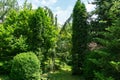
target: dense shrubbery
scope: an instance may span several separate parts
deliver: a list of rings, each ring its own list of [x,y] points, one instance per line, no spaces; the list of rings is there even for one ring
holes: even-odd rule
[[[40,63],[37,57],[34,53],[30,52],[26,52],[28,53],[21,53],[15,56],[12,63],[12,66],[10,75],[12,80],[39,80],[40,78]]]

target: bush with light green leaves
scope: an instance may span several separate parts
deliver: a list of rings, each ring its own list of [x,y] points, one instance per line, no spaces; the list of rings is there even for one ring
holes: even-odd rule
[[[11,79],[14,80],[40,80],[40,63],[36,55],[32,52],[28,52],[24,53],[21,53],[15,56],[13,60],[12,65],[10,76]]]

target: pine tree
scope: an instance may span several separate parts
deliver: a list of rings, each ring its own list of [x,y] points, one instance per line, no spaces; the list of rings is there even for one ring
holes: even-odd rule
[[[80,0],[78,0],[75,5],[74,9],[73,10],[73,21],[72,28],[73,32],[72,37],[72,47],[73,45],[72,50],[72,74],[74,75],[78,75],[82,73],[82,68],[84,60],[85,54],[85,52],[87,48],[88,31],[87,20],[87,15],[85,5],[83,3],[82,4]]]

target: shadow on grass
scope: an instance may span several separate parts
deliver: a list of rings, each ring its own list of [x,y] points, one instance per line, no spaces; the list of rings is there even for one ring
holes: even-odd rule
[[[49,73],[48,78],[49,76],[49,80],[84,80],[79,76],[75,76],[71,75],[71,71],[69,71],[65,70],[67,71],[60,70],[62,71],[57,71],[53,73]]]

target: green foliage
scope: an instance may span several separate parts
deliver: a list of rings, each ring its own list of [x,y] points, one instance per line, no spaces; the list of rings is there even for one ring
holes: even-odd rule
[[[112,18],[109,16],[111,16],[109,12],[112,6],[113,6],[112,2],[115,0],[105,0],[107,1],[103,0],[95,0],[94,3],[96,5],[95,14],[99,15],[98,16],[97,19],[98,23],[97,27],[98,26],[100,30],[103,30],[107,27],[111,26],[112,24],[111,25],[112,21]],[[100,24],[100,22],[101,22],[101,23]]]
[[[32,47],[33,50],[37,50],[38,48],[43,47],[48,50],[49,48],[54,46],[56,40],[56,36],[57,32],[55,28],[55,26],[53,26],[51,19],[49,16],[47,16],[48,13],[42,8],[38,8],[35,12],[35,13],[32,18],[31,20],[30,27],[31,31],[32,29],[32,37],[30,37],[30,41],[33,43],[31,43]]]
[[[9,75],[0,75],[0,80],[10,80],[8,76]]]
[[[27,43],[28,36],[30,36],[30,34],[29,34],[31,30],[30,31],[29,25],[29,21],[30,21],[29,17],[33,15],[31,14],[33,14],[31,10],[25,9],[21,11],[20,10],[19,14],[17,14],[15,18],[17,19],[11,24],[10,24],[8,20],[8,25],[13,26],[14,26],[13,29],[14,27],[14,31],[12,35],[14,36],[13,41],[13,45],[12,45],[14,56],[15,54],[16,53],[24,52],[28,51],[29,47],[28,48],[29,45]],[[14,18],[10,19],[13,20],[14,20]]]
[[[115,21],[111,27],[107,28],[106,29],[107,32],[102,32],[102,36],[103,34],[104,38],[97,38],[97,40],[98,40],[101,45],[102,43],[103,48],[102,46],[103,49],[100,49],[96,51],[96,50],[89,54],[88,58],[87,56],[86,66],[85,64],[86,67],[84,71],[85,71],[86,78],[89,77],[87,78],[91,77],[92,80],[95,76],[96,78],[94,79],[98,78],[98,80],[106,80],[108,79],[104,77],[108,77],[110,76],[116,80],[119,80],[119,75],[120,73],[119,68],[119,64],[120,58],[119,60],[120,55],[119,52],[120,50],[119,45],[120,47],[119,40],[120,38],[118,34],[119,34],[120,30],[119,25],[119,20],[118,20],[116,21]],[[89,73],[92,72],[91,74]],[[93,67],[94,65],[94,69]],[[95,73],[96,72],[98,73]]]
[[[102,74],[104,73],[97,72],[94,72],[95,76],[96,77],[92,80],[116,80],[114,78],[110,77],[106,77]]]
[[[0,26],[0,56],[3,61],[4,59],[2,57],[9,55],[11,51],[11,45],[13,37],[11,34],[13,31],[13,30],[9,25],[6,29],[4,26]]]
[[[10,60],[17,54],[21,52],[23,52],[27,51],[28,47],[26,44],[26,40],[27,38],[23,35],[24,33],[24,31],[26,32],[24,27],[26,23],[24,24],[23,24],[25,21],[21,21],[25,19],[26,20],[26,18],[22,16],[21,14],[24,13],[25,15],[24,11],[23,13],[22,10],[20,14],[17,14],[18,13],[14,10],[11,10],[8,14],[10,15],[8,16],[7,16],[5,21],[1,27],[0,25],[0,61],[1,61],[5,64],[0,68],[2,69],[1,72],[4,73],[9,74],[11,69],[11,65],[9,64],[12,64],[8,61]],[[24,30],[23,33],[21,29],[23,28]],[[21,18],[22,20],[19,19]],[[22,33],[20,34],[21,31]],[[20,17],[19,15],[20,15],[21,15]],[[19,27],[19,31],[18,29]]]
[[[10,14],[7,16],[2,28],[0,29],[2,29],[1,32],[1,36],[2,38],[0,44],[2,44],[1,47],[2,48],[4,49],[1,49],[1,54],[5,56],[3,57],[10,57],[8,56],[12,57],[21,52],[24,52],[28,50],[28,46],[26,42],[26,40],[29,38],[26,36],[30,36],[28,35],[30,30],[29,29],[28,23],[29,21],[29,16],[31,16],[31,11],[29,10],[25,10],[18,12],[14,11],[16,10],[12,10],[8,13]]]
[[[86,11],[85,6],[84,4],[79,1],[81,0],[78,0],[75,5],[74,9],[73,10],[73,17],[72,32],[73,30],[72,34],[73,32],[72,37],[72,68],[73,74],[78,74],[82,73],[82,69],[85,55],[85,52],[87,48],[88,36],[88,32],[87,19],[87,15]]]
[[[87,54],[89,55],[92,54],[92,55],[88,57],[88,56],[87,57],[86,66],[89,66],[85,68],[85,74],[89,74],[85,76],[87,77],[91,77],[91,80],[93,79],[97,80],[95,79],[102,80],[107,80],[107,79],[109,80],[110,77],[115,79],[115,80],[119,80],[119,73],[120,75],[119,68],[119,64],[120,58],[119,60],[120,54],[119,55],[120,47],[119,49],[120,45],[120,39],[119,41],[120,37],[119,35],[120,33],[120,20],[118,16],[120,12],[119,7],[119,2],[120,4],[119,0],[114,1],[114,0],[105,1],[103,0],[95,0],[95,2],[94,2],[96,5],[97,6],[95,11],[98,16],[94,22],[95,22],[94,24],[96,28],[100,28],[98,30],[94,28],[96,30],[92,32],[96,34],[97,34],[94,38],[95,41],[100,45],[101,45],[102,49],[100,49],[96,52],[94,51],[91,51],[94,53]],[[107,55],[102,56],[99,54],[103,54],[104,53]],[[88,72],[90,72],[91,69],[92,75]],[[94,69],[93,70],[92,65],[94,65]],[[95,55],[94,52],[97,53]]]
[[[103,0],[94,0],[93,3],[95,6],[96,4],[96,8],[92,13],[92,14],[97,16],[91,23],[92,27],[92,31],[94,34],[92,35],[96,37],[105,38],[100,34],[98,33],[100,32],[106,31],[105,28],[107,28],[112,25],[112,23],[116,18],[113,16],[117,15],[113,12],[115,11],[112,11],[114,4],[114,0],[105,0],[107,1]]]
[[[111,8],[110,9],[109,14],[111,19],[112,17],[113,21],[120,18],[118,16],[120,15],[120,11],[119,7],[120,1],[118,0],[115,1],[113,0],[112,3],[113,4]]]
[[[86,59],[84,63],[84,76],[86,79],[93,80],[93,79],[95,76],[94,72],[96,71],[100,72],[104,72],[108,70],[109,70],[108,73],[110,70],[111,68],[109,62],[109,58],[110,54],[106,52],[108,51],[104,50],[100,49],[102,50],[96,50],[91,52],[87,54]],[[107,77],[107,73],[105,73],[106,75]]]
[[[83,72],[84,77],[88,80],[119,80],[120,78],[120,43],[120,19],[118,16],[120,15],[120,11],[119,7],[120,1],[118,0],[94,0],[93,4],[97,4],[96,5],[95,13],[97,16],[96,20],[90,21],[90,24],[92,28],[92,32],[89,34],[92,34],[93,39],[99,46],[100,44],[100,49],[91,51],[89,53],[87,50],[89,37],[92,37],[89,35],[87,20],[87,13],[85,7],[85,5],[79,0],[77,1],[73,10],[73,14],[70,16],[61,30],[59,35],[58,36],[59,31],[57,27],[57,18],[54,19],[54,16],[51,10],[47,7],[43,8],[39,7],[38,9],[32,11],[32,7],[30,3],[29,5],[26,0],[23,6],[25,8],[18,11],[10,8],[17,8],[15,4],[18,2],[15,0],[1,0],[0,3],[1,10],[0,17],[3,21],[4,16],[7,14],[6,18],[3,24],[0,24],[0,62],[2,62],[2,64],[0,64],[0,71],[3,73],[7,73],[7,74],[11,71],[11,78],[14,80],[30,80],[28,79],[39,80],[40,78],[40,64],[44,73],[45,72],[47,72],[56,70],[61,68],[61,66],[65,66],[64,62],[72,64],[72,74],[80,74]],[[52,77],[49,78],[53,80],[60,79],[58,78],[63,79],[62,76],[65,76],[64,79],[69,78],[74,80],[72,77],[64,74],[54,73],[56,74],[50,74],[54,76],[51,78]],[[11,62],[8,61],[14,57],[12,65],[12,70],[11,67]],[[72,25],[68,24],[73,16],[73,20]],[[62,71],[59,73],[65,73],[67,72]],[[68,71],[67,74],[71,74]],[[4,11],[3,10],[2,12],[3,8],[5,8]],[[35,55],[36,53],[37,57]],[[41,61],[41,65],[40,62],[39,61]],[[28,51],[33,51],[31,52]],[[60,77],[57,76],[59,75]]]
[[[11,9],[6,17],[4,24],[3,22],[4,27],[6,27],[10,26],[14,28],[15,27],[17,26],[14,25],[17,19],[18,14],[17,13],[15,10]]]
[[[5,17],[9,12],[11,9],[16,9],[17,11],[19,7],[18,4],[17,0],[0,0],[0,20],[2,20],[3,21]]]
[[[40,63],[37,57],[34,53],[30,52],[26,52],[28,53],[21,53],[15,56],[12,63],[11,74],[10,75],[12,80],[40,80]]]
[[[113,68],[119,72],[120,72],[120,62],[111,61],[110,63],[113,67]]]
[[[6,57],[8,60],[8,57],[10,57],[9,59],[13,57],[17,54],[24,52],[32,51],[36,53],[40,60],[42,59],[40,58],[45,58],[46,61],[50,56],[52,54],[49,54],[49,49],[53,49],[57,46],[54,44],[56,44],[58,32],[56,28],[53,23],[52,24],[51,18],[48,14],[47,10],[43,8],[38,8],[37,10],[33,10],[25,8],[26,9],[21,10],[17,12],[15,10],[11,10],[6,18],[6,19],[2,27],[1,28],[0,33],[0,37],[2,37],[0,44],[1,44],[0,47],[1,56]],[[43,60],[42,62],[44,62]]]
[[[107,35],[109,39],[110,40],[106,39],[108,40],[108,45],[106,46],[111,52],[117,54],[115,55],[120,55],[118,54],[120,50],[119,46],[120,48],[120,42],[119,44],[120,40],[119,41],[120,37],[119,35],[120,33],[120,22],[119,24],[120,19],[118,19],[112,24],[114,25],[110,27],[105,30],[109,31],[109,35]],[[118,60],[120,60],[119,58]],[[106,31],[106,33],[107,33],[107,32]]]
[[[58,54],[57,55],[61,60],[62,61],[68,63],[71,61],[71,55],[72,43],[71,38],[72,40],[72,25],[70,24],[65,24],[67,25],[63,26],[60,32],[59,37],[57,42],[57,46],[56,50]],[[63,27],[64,27],[64,28],[63,29]]]
[[[0,74],[3,74],[1,75],[5,74],[9,74],[10,73],[12,61],[6,61],[1,63],[3,64],[1,65],[0,66]]]
[[[44,64],[47,59],[51,57],[51,52],[48,52],[52,49],[54,50],[56,46],[55,44],[56,44],[58,32],[51,19],[51,17],[48,12],[47,9],[46,9],[39,7],[35,12],[30,18],[30,24],[29,24],[31,32],[30,31],[30,36],[28,36],[27,42],[28,42],[30,50],[35,51],[33,52],[38,52],[40,49],[42,53],[41,57],[43,54],[42,61],[42,65],[43,67],[41,68],[45,68],[45,64]],[[52,52],[52,55],[56,54],[54,53],[56,52]],[[52,57],[54,57],[53,55]],[[44,72],[44,69],[43,70]]]

